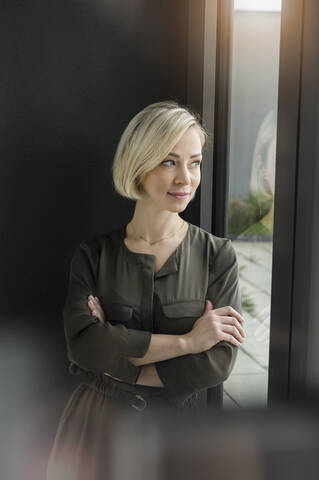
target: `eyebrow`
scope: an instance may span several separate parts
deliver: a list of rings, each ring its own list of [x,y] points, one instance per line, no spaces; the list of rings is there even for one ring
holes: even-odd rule
[[[171,152],[167,154],[177,158],[181,158],[180,157],[178,154],[172,153]],[[194,158],[199,156],[203,156],[202,155],[200,152],[199,154],[191,155],[190,158]]]

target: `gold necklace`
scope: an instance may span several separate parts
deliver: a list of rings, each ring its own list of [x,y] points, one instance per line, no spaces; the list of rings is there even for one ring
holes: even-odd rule
[[[163,240],[171,237],[177,234],[187,222],[185,222],[182,218],[182,224],[180,228],[173,234],[166,237],[164,237],[156,241],[151,242],[147,240],[142,236],[135,233],[136,236],[142,239],[148,243],[148,244],[153,245]],[[134,226],[133,228],[134,232],[136,232]],[[132,223],[131,226],[132,228]]]

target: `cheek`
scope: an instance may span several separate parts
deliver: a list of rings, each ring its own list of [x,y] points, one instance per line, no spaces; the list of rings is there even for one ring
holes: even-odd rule
[[[160,169],[150,175],[148,175],[144,182],[145,188],[151,192],[155,192],[162,193],[163,190],[167,190],[169,185],[171,181],[171,177],[168,173]]]
[[[193,183],[196,188],[200,183],[201,179],[201,174],[200,170],[197,174],[196,172],[196,176],[195,174],[193,178]]]
[[[174,177],[172,174],[172,171],[169,171],[164,169],[160,169],[156,174],[154,181],[157,185],[159,190],[167,190],[168,188],[171,184]]]

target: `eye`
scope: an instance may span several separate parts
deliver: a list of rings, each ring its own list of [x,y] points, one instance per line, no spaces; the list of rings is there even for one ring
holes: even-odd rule
[[[171,159],[166,159],[168,160],[164,160],[161,164],[166,164],[168,162],[175,162],[175,161]],[[191,163],[197,163],[198,167],[199,166],[201,165],[201,161],[200,160],[196,160]]]
[[[162,164],[166,164],[168,162],[174,162],[174,160],[173,160],[167,159],[169,160],[166,160],[160,163]]]

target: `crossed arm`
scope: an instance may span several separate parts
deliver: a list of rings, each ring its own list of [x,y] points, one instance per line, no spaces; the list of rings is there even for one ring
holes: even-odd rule
[[[71,264],[68,292],[63,312],[65,333],[69,360],[87,371],[103,372],[119,380],[133,384],[137,383],[153,386],[164,386],[171,394],[177,404],[181,404],[193,392],[220,384],[228,377],[235,363],[238,347],[227,341],[222,340],[211,348],[200,353],[188,354],[187,346],[180,335],[153,334],[148,331],[127,328],[122,324],[114,324],[106,319],[103,324],[97,316],[95,307],[95,314],[88,309],[88,293],[95,291],[97,273],[100,256],[99,247],[93,243],[81,243],[74,253]],[[215,309],[229,305],[241,313],[241,305],[238,282],[238,269],[235,252],[229,239],[212,257],[206,298],[212,301]]]
[[[210,349],[194,355],[190,343],[190,335],[150,334],[150,339],[147,350],[142,357],[127,355],[127,360],[136,366],[141,366],[140,373],[135,383],[144,385],[165,387],[169,382],[172,388],[179,371],[191,379],[191,385],[201,389],[202,385],[209,384],[214,375],[210,376],[213,371],[216,377],[215,382],[219,381],[225,377],[225,373],[229,374],[234,364],[237,354],[237,347],[223,340]],[[240,313],[242,309],[238,281],[238,268],[236,255],[232,243],[228,240],[220,250],[214,262],[215,270],[211,276],[206,297],[214,302],[214,309],[229,305],[232,311],[228,314],[243,320]],[[97,315],[100,321],[104,322],[104,312],[97,297],[90,296],[88,303],[92,315]],[[185,383],[184,388],[189,387]]]
[[[162,380],[161,380],[155,367],[155,362],[165,360],[190,353],[189,345],[184,335],[152,334],[149,347],[144,357],[127,357],[130,362],[137,366],[142,366],[139,376],[135,384],[160,387],[164,387]],[[98,317],[101,322],[105,321],[104,312],[98,298],[91,295],[88,298],[88,306],[91,312],[91,315]],[[123,381],[119,378],[115,377],[105,371],[104,374],[121,381]]]

